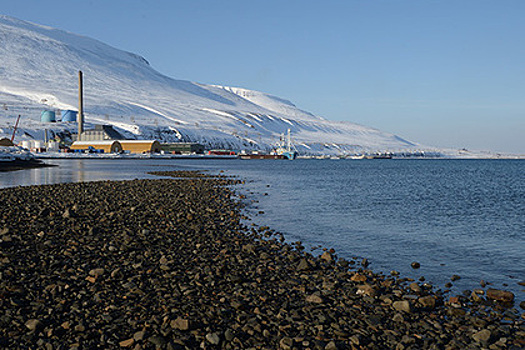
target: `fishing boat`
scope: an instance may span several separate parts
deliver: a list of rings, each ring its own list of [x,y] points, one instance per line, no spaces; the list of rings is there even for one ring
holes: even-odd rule
[[[239,159],[285,159],[292,160],[296,159],[297,155],[297,151],[291,149],[293,146],[291,142],[291,131],[289,128],[286,142],[284,135],[281,135],[280,141],[277,148],[275,150],[268,154],[258,152],[248,153],[243,153],[239,154]]]
[[[392,155],[390,154],[375,154],[373,155],[367,155],[366,154],[365,159],[392,159]]]
[[[365,157],[365,155],[351,155],[353,156],[349,156],[348,158],[353,160],[357,160],[364,159]]]
[[[241,159],[246,159],[244,160],[251,159],[287,159],[286,156],[282,155],[274,154],[240,154],[239,157]]]
[[[292,151],[291,135],[291,131],[289,128],[287,131],[287,138],[285,142],[284,137],[284,135],[281,136],[281,142],[279,143],[279,147],[277,148],[276,153],[277,155],[281,155],[285,157],[285,159],[293,160],[296,159],[297,155],[297,151],[293,150]]]

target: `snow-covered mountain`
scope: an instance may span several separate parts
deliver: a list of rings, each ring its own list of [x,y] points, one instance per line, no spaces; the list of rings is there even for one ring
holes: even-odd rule
[[[197,141],[214,148],[253,149],[269,149],[278,142],[280,135],[291,129],[295,145],[301,154],[332,154],[387,150],[411,150],[421,146],[396,136],[375,129],[346,122],[329,121],[302,110],[287,100],[264,93],[245,89],[202,84],[169,78],[154,70],[145,59],[137,55],[119,50],[90,38],[0,15],[0,137],[10,137],[17,117],[21,115],[20,127],[16,135],[16,141],[27,139],[43,139],[43,130],[76,130],[76,125],[69,123],[40,123],[40,112],[45,109],[66,110],[77,110],[78,86],[77,71],[84,72],[84,109],[88,128],[94,124],[111,124],[129,137],[141,139],[155,138],[164,141]]]

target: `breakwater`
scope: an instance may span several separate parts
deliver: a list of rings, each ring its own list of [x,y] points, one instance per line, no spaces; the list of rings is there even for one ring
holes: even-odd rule
[[[397,276],[385,276],[367,269],[366,262],[339,259],[334,251],[327,250],[318,257],[306,252],[300,243],[290,244],[268,227],[243,225],[242,198],[236,197],[233,187],[241,182],[233,178],[207,176],[194,172],[157,172],[172,179],[94,182],[9,188],[0,190],[0,346],[7,348],[34,348],[63,349],[76,348],[193,349],[197,348],[324,349],[405,349],[520,348],[524,345],[523,317],[494,299],[509,300],[504,291],[446,298],[430,286]]]

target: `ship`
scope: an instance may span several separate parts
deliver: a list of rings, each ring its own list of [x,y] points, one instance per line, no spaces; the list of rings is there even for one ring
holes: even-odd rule
[[[239,157],[241,159],[284,159],[293,160],[297,158],[297,151],[292,149],[293,146],[291,142],[291,131],[292,130],[288,129],[286,142],[284,135],[281,135],[280,141],[277,148],[269,154],[264,154],[257,152],[252,153],[248,154],[240,154]]]

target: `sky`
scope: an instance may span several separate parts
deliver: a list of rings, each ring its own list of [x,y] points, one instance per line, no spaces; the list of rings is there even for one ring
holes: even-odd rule
[[[342,120],[373,127],[425,145],[447,148],[459,148],[525,154],[525,1],[521,0],[336,0],[241,0],[2,0],[1,14],[91,37],[117,48],[141,55],[158,71],[170,77],[202,83],[240,87],[264,92],[290,100],[300,108],[330,120]]]

